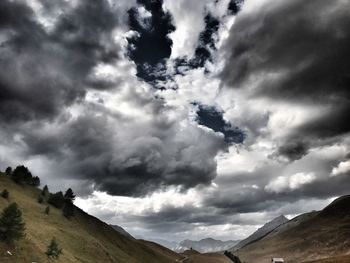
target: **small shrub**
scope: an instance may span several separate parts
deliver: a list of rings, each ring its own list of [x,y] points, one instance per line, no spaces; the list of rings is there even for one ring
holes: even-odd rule
[[[62,253],[62,250],[59,246],[55,238],[53,238],[50,243],[48,247],[47,248],[46,255],[50,258],[58,259],[60,254]]]
[[[40,194],[38,197],[37,202],[38,200],[38,203],[42,204],[44,201],[44,197]]]
[[[6,199],[10,198],[9,197],[9,191],[8,193],[7,189],[4,189],[1,194],[2,197]]]
[[[49,215],[50,211],[50,207],[48,205],[45,210],[45,214],[48,215]]]

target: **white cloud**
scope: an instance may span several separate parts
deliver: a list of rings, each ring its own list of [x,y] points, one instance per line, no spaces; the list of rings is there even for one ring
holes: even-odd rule
[[[222,176],[231,177],[236,174],[245,173],[251,173],[256,170],[256,168],[262,165],[266,162],[266,157],[263,149],[254,150],[248,149],[243,146],[232,146],[227,153],[220,154],[217,158],[218,162],[218,166],[217,170],[218,172],[218,176]]]
[[[151,20],[152,22],[152,13],[145,9],[145,7],[141,6],[140,5],[137,9],[137,13],[138,15],[137,17],[138,21],[142,27],[148,30],[150,29],[152,25]]]
[[[192,57],[199,37],[200,32],[205,28],[204,19],[205,14],[204,10],[205,6],[209,1],[207,0],[203,1],[190,0],[179,0],[175,1],[171,0],[165,0],[163,5],[165,9],[169,11],[173,17],[176,30],[168,36],[172,39],[173,43],[171,58],[175,58],[179,57],[184,56]]]
[[[201,199],[197,190],[191,189],[183,193],[173,186],[167,189],[168,190],[155,192],[143,198],[138,198],[118,196],[111,196],[104,192],[95,191],[87,198],[76,198],[75,204],[86,211],[96,214],[101,213],[109,214],[110,213],[118,214],[141,215],[146,211],[154,212],[158,212],[162,210],[162,208],[169,206],[177,208],[186,206],[187,205],[191,205],[199,208]],[[109,219],[109,221],[113,221],[113,219]]]
[[[350,172],[350,160],[346,160],[348,161],[340,162],[337,167],[335,167],[332,169],[331,176],[336,176]]]
[[[305,173],[299,172],[301,173],[297,173],[290,176],[279,176],[275,179],[272,180],[269,184],[265,186],[265,190],[269,192],[281,193],[281,192],[299,189],[302,185],[308,184],[312,182],[316,179],[316,176],[312,173]]]
[[[175,1],[171,0],[165,0],[163,5],[165,9],[169,11],[173,17],[173,22],[176,28],[176,30],[169,35],[173,42],[171,58],[174,58],[186,56],[190,58],[194,55],[194,52],[197,45],[200,33],[204,30],[205,26],[204,17],[208,13],[221,20],[224,25],[224,29],[220,29],[218,33],[217,41],[222,43],[222,38],[227,35],[227,30],[230,25],[232,25],[232,17],[225,16],[228,6],[229,0],[223,0],[216,2],[209,0],[204,0],[200,1],[194,0],[179,0]]]

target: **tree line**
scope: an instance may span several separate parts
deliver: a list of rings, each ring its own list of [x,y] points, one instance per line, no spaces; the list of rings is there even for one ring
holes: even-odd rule
[[[37,187],[40,186],[40,178],[37,176],[33,176],[31,172],[30,172],[28,168],[22,165],[18,165],[12,172],[12,168],[11,167],[7,167],[6,171],[5,169],[5,174],[11,177],[12,180],[18,184],[25,184]]]

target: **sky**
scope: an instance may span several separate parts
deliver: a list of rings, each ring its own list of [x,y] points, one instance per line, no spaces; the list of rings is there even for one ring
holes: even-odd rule
[[[349,193],[350,177],[350,123],[348,119],[350,94],[350,2],[346,0],[328,1],[274,0],[99,0],[0,0],[0,170],[4,171],[7,166],[26,165],[52,192],[72,188],[79,195],[74,204],[108,223],[120,225],[135,236],[153,239],[179,240],[211,237],[226,240],[243,238],[268,221],[282,214],[290,218],[301,213],[321,209],[334,198]]]

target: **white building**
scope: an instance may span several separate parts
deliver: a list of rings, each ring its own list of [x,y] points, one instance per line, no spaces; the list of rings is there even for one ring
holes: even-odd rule
[[[272,258],[271,262],[272,260],[272,263],[284,263],[284,259],[282,258]]]

